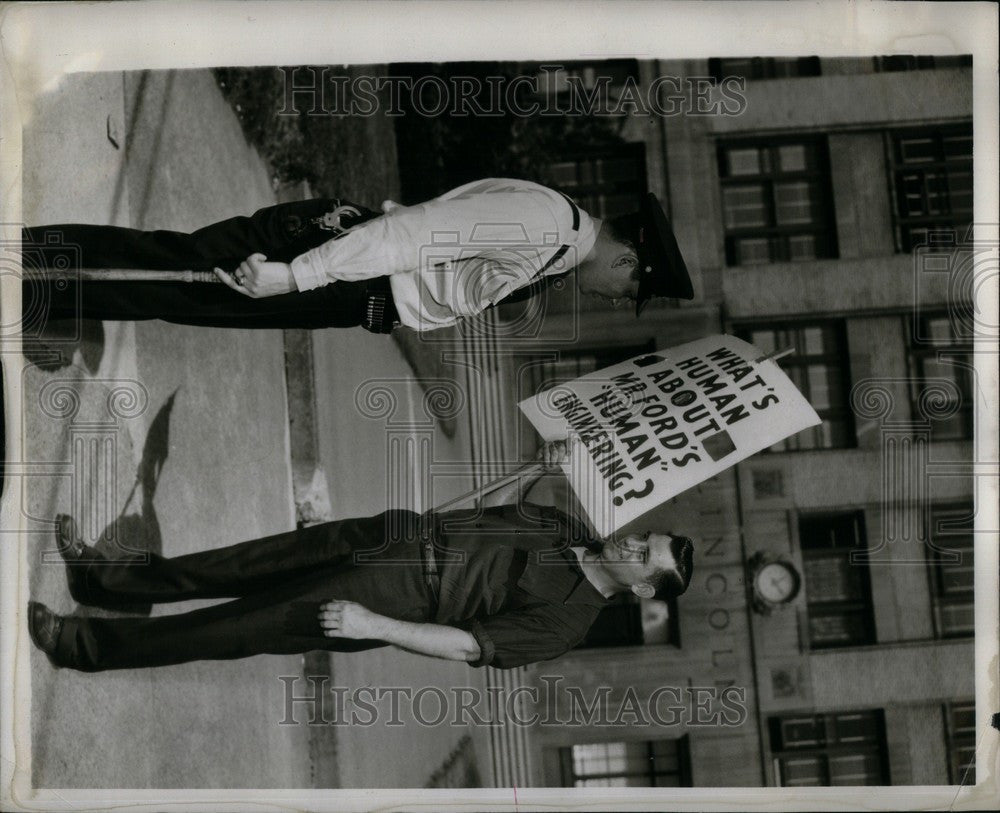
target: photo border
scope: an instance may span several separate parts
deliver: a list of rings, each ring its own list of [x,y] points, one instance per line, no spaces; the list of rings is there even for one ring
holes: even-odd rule
[[[515,2],[502,3],[352,2],[333,3],[207,3],[21,4],[4,6],[0,20],[2,132],[0,155],[4,200],[4,240],[20,217],[20,131],[32,108],[31,88],[42,94],[69,73],[246,65],[343,64],[484,59],[552,60],[631,57],[643,59],[754,55],[866,56],[899,53],[973,54],[976,239],[997,241],[997,7],[989,3],[782,3],[736,2],[675,3]],[[789,789],[769,788],[671,789],[667,800],[662,789],[588,790],[542,788],[457,790],[234,790],[230,791],[31,789],[29,643],[23,613],[27,598],[27,568],[16,544],[0,547],[0,582],[2,603],[0,692],[3,806],[7,809],[61,810],[95,806],[120,810],[287,810],[289,806],[314,810],[400,809],[455,810],[537,810],[567,807],[584,810],[732,810],[736,806],[770,810],[935,808],[974,809],[998,804],[998,737],[989,720],[1000,708],[998,693],[998,549],[996,532],[976,535],[977,785],[965,786]],[[974,361],[990,407],[976,413],[975,460],[997,464],[997,356],[979,353]],[[979,528],[998,528],[997,478],[976,478]],[[4,530],[20,527],[21,481],[7,474],[0,520]],[[20,403],[18,355],[3,354],[6,404]],[[6,411],[7,455],[20,460],[21,415]],[[18,285],[3,277],[4,324],[21,306]],[[996,277],[987,281],[983,301],[994,310],[982,320],[997,325]]]

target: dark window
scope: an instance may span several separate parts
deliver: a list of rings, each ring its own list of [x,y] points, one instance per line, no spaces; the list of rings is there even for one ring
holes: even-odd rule
[[[896,55],[883,56],[874,58],[874,65],[876,72],[888,72],[969,67],[973,66],[973,56],[969,55],[939,56]]]
[[[560,96],[572,92],[569,80],[572,76],[574,85],[591,91],[600,84],[606,86],[610,96],[617,96],[617,92],[629,81],[638,82],[638,64],[637,60],[621,59],[596,62],[578,61],[539,64],[536,79],[539,95]],[[541,70],[543,66],[549,70]]]
[[[676,739],[663,739],[650,741],[580,744],[560,749],[562,784],[567,787],[691,787],[689,744],[687,736]]]
[[[898,252],[909,252],[916,246],[930,242],[932,234],[942,233],[957,241],[963,239],[972,219],[973,211],[973,140],[971,124],[961,126],[892,131],[888,134],[891,171],[891,185],[894,203],[896,247]]]
[[[929,419],[933,440],[971,439],[973,435],[973,360],[971,338],[961,335],[964,331],[945,313],[933,315],[924,315],[909,323],[911,340],[910,353],[910,380],[912,415]]]
[[[575,347],[550,352],[543,355],[518,359],[516,400],[520,401],[587,374],[653,351],[655,347],[653,340],[641,344],[609,346],[595,348]],[[540,447],[541,441],[530,423],[521,416],[521,446],[524,456],[533,455]]]
[[[949,764],[949,780],[952,785],[974,784],[975,777],[974,769],[976,745],[975,728],[975,707],[973,701],[949,703],[944,706]]]
[[[672,598],[665,602],[654,600],[641,599],[628,592],[617,596],[610,605],[602,609],[578,648],[599,648],[661,644],[680,646],[680,637],[677,599]]]
[[[585,648],[667,643],[679,646],[679,630],[677,602],[674,598],[667,602],[641,600],[630,594],[623,594],[601,611],[580,647]],[[594,348],[574,348],[529,360],[521,365],[518,401],[584,375],[653,351],[656,345],[651,341],[635,345]],[[522,448],[527,451],[537,448],[539,442],[534,430],[523,421]]]
[[[777,58],[772,57],[720,58],[709,58],[709,72],[718,82],[729,76],[743,77],[748,80],[757,80],[779,78],[820,76],[820,59],[816,56],[804,57]]]
[[[546,170],[546,179],[551,185],[569,196],[590,215],[602,219],[613,217],[638,210],[646,190],[645,143],[638,142],[594,149],[583,153],[569,154],[563,160],[549,164]]]
[[[974,636],[974,511],[971,503],[952,505],[936,505],[931,507],[928,554],[936,637],[941,638]]]
[[[782,262],[804,261],[837,256],[836,228],[834,223],[827,146],[823,137],[776,142],[744,141],[723,143],[717,148],[724,219],[726,260],[729,267]]]
[[[843,321],[830,320],[821,322],[742,326],[737,329],[739,335],[766,353],[793,347],[796,351],[777,362],[822,419],[822,423],[791,436],[771,447],[771,451],[787,451],[852,447],[856,445],[853,417],[849,402],[850,381],[846,337]]]
[[[775,763],[777,785],[784,787],[889,785],[884,716],[882,709],[821,715],[793,715],[769,718],[770,741]]]
[[[807,600],[809,646],[813,650],[875,643],[874,621],[870,579],[867,562],[862,561],[852,562],[851,553],[868,549],[862,512],[842,512],[831,514],[801,516],[799,520],[799,533]]]
[[[530,359],[520,367],[519,398],[525,398],[547,390],[559,384],[573,380],[587,374],[653,351],[656,345],[652,341],[632,345],[616,345],[592,348],[580,347],[573,347]]]

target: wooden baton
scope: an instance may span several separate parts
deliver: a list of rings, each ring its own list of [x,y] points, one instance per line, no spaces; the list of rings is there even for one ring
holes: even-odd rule
[[[88,282],[163,282],[210,283],[223,284],[212,271],[129,269],[89,268],[82,268],[71,271],[47,268],[30,270],[26,276],[49,280],[66,279],[70,280],[77,279]]]

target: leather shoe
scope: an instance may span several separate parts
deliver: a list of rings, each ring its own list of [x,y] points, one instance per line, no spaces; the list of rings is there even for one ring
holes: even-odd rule
[[[29,601],[28,606],[28,626],[30,638],[37,648],[43,651],[54,665],[60,666],[55,657],[58,647],[60,634],[63,626],[63,617],[53,612],[41,602]]]
[[[76,523],[70,515],[61,514],[56,517],[57,526],[56,533],[57,541],[62,558],[67,562],[76,562],[101,558],[96,549],[85,544],[78,533]]]
[[[95,603],[87,584],[86,572],[90,563],[103,558],[96,549],[85,544],[78,533],[75,521],[69,515],[61,514],[57,516],[56,540],[60,554],[67,566],[66,573],[69,591],[74,600],[82,604],[89,605]]]

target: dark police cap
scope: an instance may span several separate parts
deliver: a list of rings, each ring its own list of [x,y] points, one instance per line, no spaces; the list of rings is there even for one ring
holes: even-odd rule
[[[656,196],[650,192],[643,200],[641,208],[638,212],[614,219],[615,228],[635,246],[639,263],[639,285],[636,302],[637,317],[651,298],[655,296],[677,298],[690,300],[694,298],[692,284],[684,261],[669,222]]]

